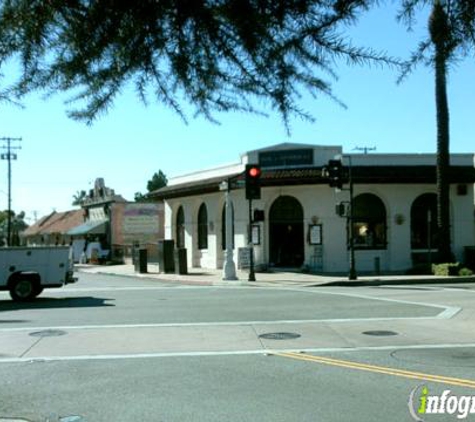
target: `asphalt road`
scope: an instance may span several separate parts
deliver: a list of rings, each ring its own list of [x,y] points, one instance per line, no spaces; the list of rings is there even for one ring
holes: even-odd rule
[[[165,283],[121,277],[80,274],[79,284],[59,290],[45,291],[36,303],[18,305],[10,301],[6,293],[0,293],[0,422],[11,420],[40,422],[149,421],[413,421],[408,404],[411,392],[419,388],[413,398],[417,407],[422,385],[434,395],[450,389],[452,395],[475,395],[475,290],[436,286],[414,286],[383,288],[279,288],[179,287]],[[455,414],[423,415],[423,420],[446,421],[459,420]],[[475,413],[466,417],[475,420]]]

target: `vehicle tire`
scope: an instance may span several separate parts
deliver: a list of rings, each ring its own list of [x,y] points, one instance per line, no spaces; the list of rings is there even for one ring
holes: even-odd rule
[[[10,294],[11,298],[15,301],[20,301],[22,302],[31,300],[39,293],[35,293],[38,291],[37,284],[33,279],[27,277],[25,278],[19,278],[12,283],[10,287]]]

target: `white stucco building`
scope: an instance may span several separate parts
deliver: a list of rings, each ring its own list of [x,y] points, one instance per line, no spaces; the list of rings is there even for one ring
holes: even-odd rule
[[[171,179],[168,186],[151,194],[156,199],[165,201],[165,238],[175,240],[175,246],[187,248],[188,267],[222,268],[225,254],[225,193],[222,189],[222,182],[230,180],[233,217],[234,260],[238,266],[245,263],[244,249],[248,243],[249,205],[245,197],[242,174],[247,163],[260,164],[262,169],[261,198],[252,202],[252,215],[257,210],[263,211],[263,221],[252,223],[255,261],[257,268],[280,267],[303,267],[316,272],[331,273],[348,271],[347,219],[336,214],[335,204],[349,200],[349,193],[345,189],[339,192],[329,186],[326,178],[322,176],[322,167],[336,156],[342,156],[344,166],[351,164],[354,183],[354,215],[353,230],[356,248],[356,268],[358,272],[402,272],[427,259],[436,248],[436,217],[435,154],[344,154],[341,147],[297,144],[282,144],[242,154],[240,163],[194,173]],[[452,248],[458,260],[463,260],[465,247],[475,245],[474,192],[475,175],[474,154],[452,154],[451,159],[451,208]]]

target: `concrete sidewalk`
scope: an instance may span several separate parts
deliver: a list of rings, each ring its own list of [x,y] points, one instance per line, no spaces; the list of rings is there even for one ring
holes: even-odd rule
[[[452,284],[475,283],[475,277],[450,277],[433,276],[383,275],[379,276],[373,275],[358,276],[358,280],[350,281],[347,276],[339,275],[321,275],[298,272],[280,271],[256,273],[256,282],[248,282],[248,271],[237,271],[238,280],[232,281],[223,280],[222,270],[217,270],[194,268],[188,269],[188,274],[182,275],[171,273],[160,273],[158,264],[148,264],[148,273],[136,273],[133,265],[128,264],[107,266],[103,265],[91,265],[77,264],[74,269],[79,272],[112,275],[150,279],[186,285],[226,285],[231,286],[235,285],[264,286],[303,286],[307,287],[318,286],[341,286],[345,287],[393,285],[428,284],[434,283],[441,284]]]

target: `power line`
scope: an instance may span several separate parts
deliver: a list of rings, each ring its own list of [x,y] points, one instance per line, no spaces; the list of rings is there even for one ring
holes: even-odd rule
[[[11,161],[17,159],[17,154],[12,152],[12,150],[18,150],[22,148],[19,144],[23,138],[3,137],[0,140],[5,143],[1,148],[8,152],[0,154],[0,159],[8,161],[8,200],[7,231],[7,245],[11,247],[11,225],[12,221],[11,200]]]

